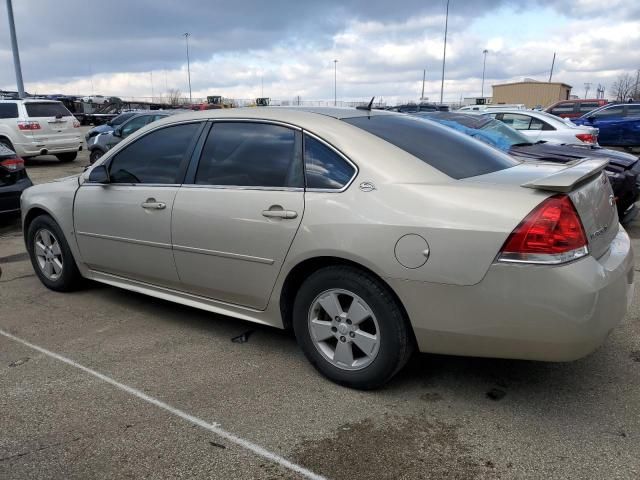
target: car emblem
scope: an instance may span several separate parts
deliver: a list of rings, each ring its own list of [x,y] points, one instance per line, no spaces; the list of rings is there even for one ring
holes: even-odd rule
[[[362,182],[361,184],[360,182],[359,188],[364,192],[370,192],[374,190],[376,190],[376,188],[374,184],[370,182]]]
[[[615,203],[615,199],[614,195],[609,195],[609,205],[613,207]]]

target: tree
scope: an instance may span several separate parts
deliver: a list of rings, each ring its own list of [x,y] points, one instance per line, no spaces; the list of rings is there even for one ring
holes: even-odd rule
[[[635,78],[628,73],[625,73],[618,76],[617,80],[613,83],[612,87],[612,91],[618,101],[625,101],[633,95],[636,84]]]
[[[168,96],[168,103],[175,106],[181,104],[182,102],[182,95],[179,89],[170,89],[167,94]]]

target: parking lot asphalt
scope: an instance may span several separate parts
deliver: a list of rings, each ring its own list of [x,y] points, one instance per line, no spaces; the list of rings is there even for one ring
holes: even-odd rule
[[[635,479],[640,478],[640,299],[635,299],[626,318],[599,350],[582,360],[564,364],[456,357],[420,354],[384,389],[370,393],[344,389],[320,377],[307,362],[289,333],[173,304],[95,283],[74,294],[49,292],[36,278],[25,251],[17,219],[0,227],[0,369],[0,478],[195,478],[248,479],[301,478],[312,475],[336,479],[409,478],[442,479],[602,478]],[[73,164],[60,164],[51,156],[29,161],[26,168],[35,183],[79,172],[89,162],[84,151]],[[628,228],[637,253],[640,249],[639,220]],[[251,330],[247,343],[233,343],[230,338]],[[292,467],[308,469],[298,474]]]

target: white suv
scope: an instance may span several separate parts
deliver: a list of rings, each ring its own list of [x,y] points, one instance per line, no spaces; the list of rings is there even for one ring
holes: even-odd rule
[[[13,150],[20,156],[24,158],[50,154],[56,156],[61,162],[73,161],[82,148],[83,144],[79,128],[80,124],[61,102],[36,99],[26,99],[22,100],[0,100],[0,142]]]

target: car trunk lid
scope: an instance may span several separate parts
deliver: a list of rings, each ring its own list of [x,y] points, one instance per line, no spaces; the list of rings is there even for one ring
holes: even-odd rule
[[[52,138],[59,140],[63,140],[67,139],[73,141],[78,134],[74,126],[75,117],[59,102],[29,102],[25,104],[28,120],[38,122],[40,128],[31,130],[31,134],[34,140],[44,142]]]

